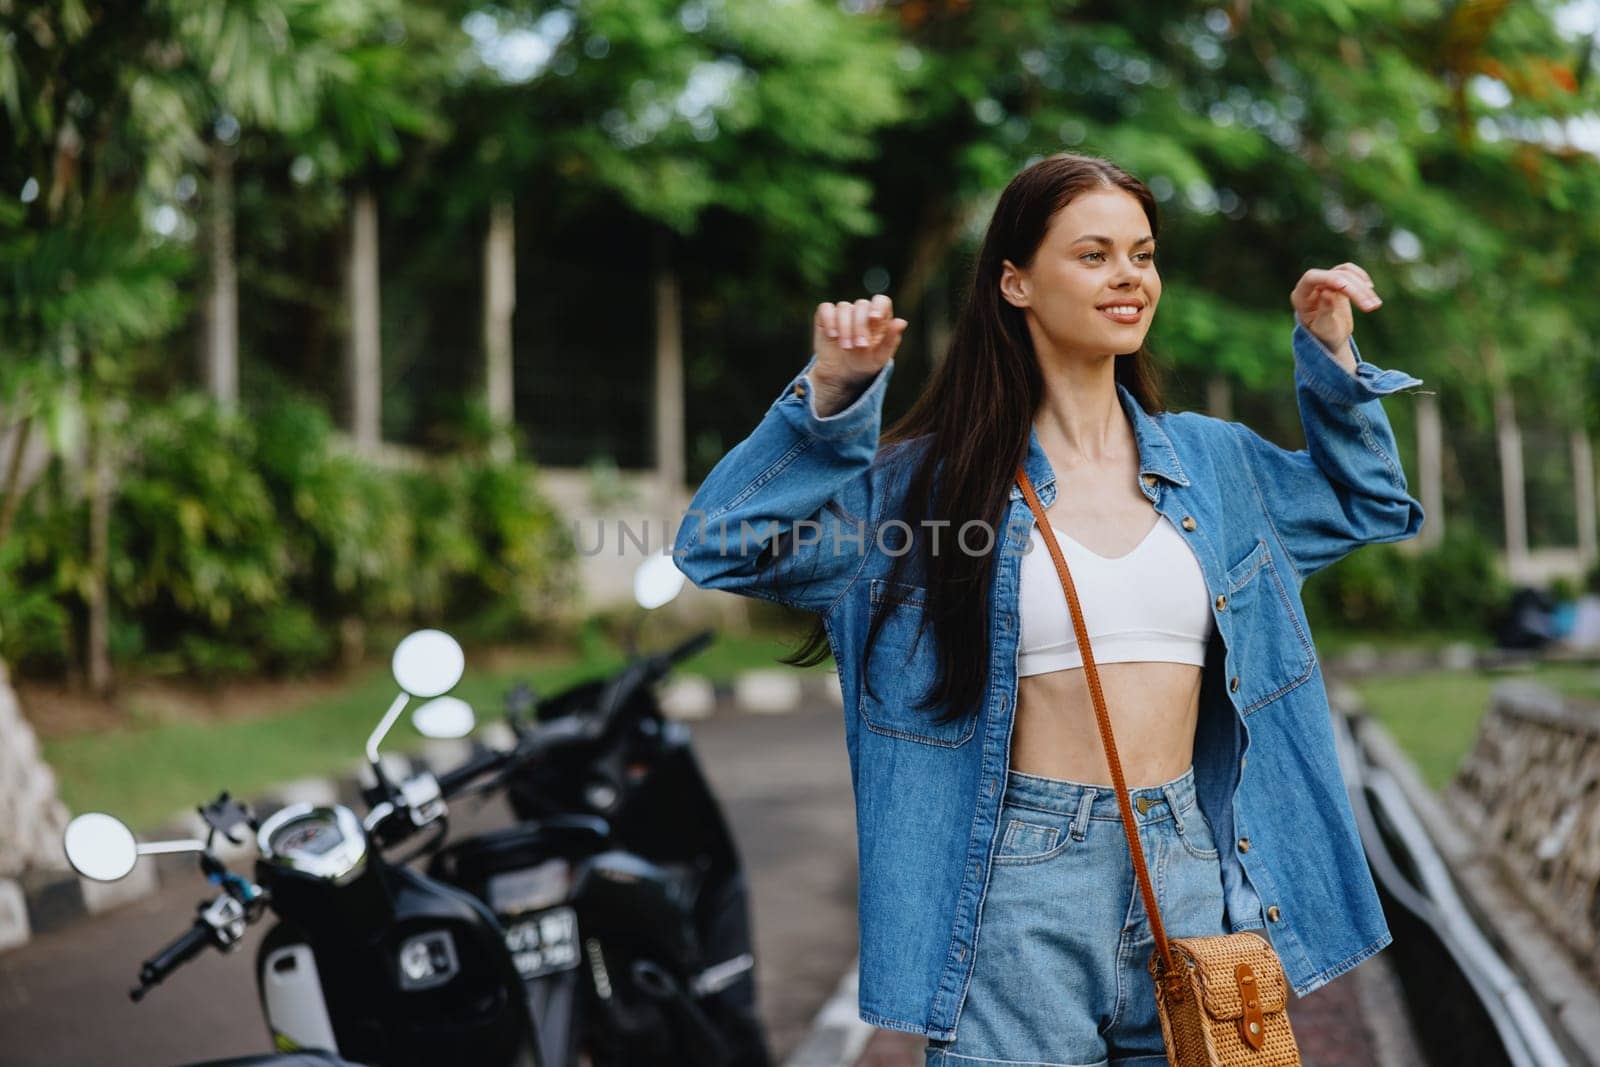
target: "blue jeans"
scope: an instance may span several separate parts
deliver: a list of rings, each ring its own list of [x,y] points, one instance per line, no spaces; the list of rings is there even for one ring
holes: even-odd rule
[[[989,883],[981,910],[973,971],[951,1041],[929,1041],[926,1067],[1163,1067],[1167,1063],[1148,963],[1155,944],[1137,883],[1113,788],[1008,772]],[[1226,934],[1220,866],[1212,829],[1197,805],[1192,767],[1165,784],[1128,790],[1141,842],[1168,937]]]

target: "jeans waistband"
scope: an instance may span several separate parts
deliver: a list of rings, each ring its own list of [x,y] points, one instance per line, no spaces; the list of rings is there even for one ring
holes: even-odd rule
[[[1098,785],[1045,777],[1008,770],[1003,801],[1063,814],[1078,814],[1085,799],[1089,800],[1089,818],[1120,821],[1121,816],[1113,785],[1105,784]],[[1197,803],[1192,763],[1181,775],[1164,783],[1127,790],[1136,824],[1144,824],[1172,818],[1174,813],[1183,814]]]

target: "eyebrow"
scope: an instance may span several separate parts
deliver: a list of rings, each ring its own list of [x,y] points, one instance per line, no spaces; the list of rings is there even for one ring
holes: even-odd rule
[[[1109,238],[1104,236],[1088,234],[1090,235],[1082,235],[1074,239],[1073,243],[1077,243],[1083,241],[1090,241],[1104,245],[1112,245],[1115,243]],[[1140,245],[1148,243],[1154,243],[1154,236],[1146,236],[1134,242],[1134,245]]]

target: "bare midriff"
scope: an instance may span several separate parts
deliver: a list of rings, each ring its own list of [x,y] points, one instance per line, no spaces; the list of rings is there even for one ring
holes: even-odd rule
[[[1192,761],[1203,667],[1176,662],[1118,662],[1096,665],[1127,789],[1164,783],[1181,775]],[[1032,775],[1110,786],[1112,781],[1084,671],[1081,667],[1019,677],[1011,752],[1011,769]]]

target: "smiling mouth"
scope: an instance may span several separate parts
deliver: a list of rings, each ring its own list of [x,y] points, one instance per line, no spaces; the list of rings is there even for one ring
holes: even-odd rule
[[[1111,305],[1098,309],[1102,314],[1116,322],[1127,324],[1135,323],[1139,321],[1144,309],[1137,305]]]

